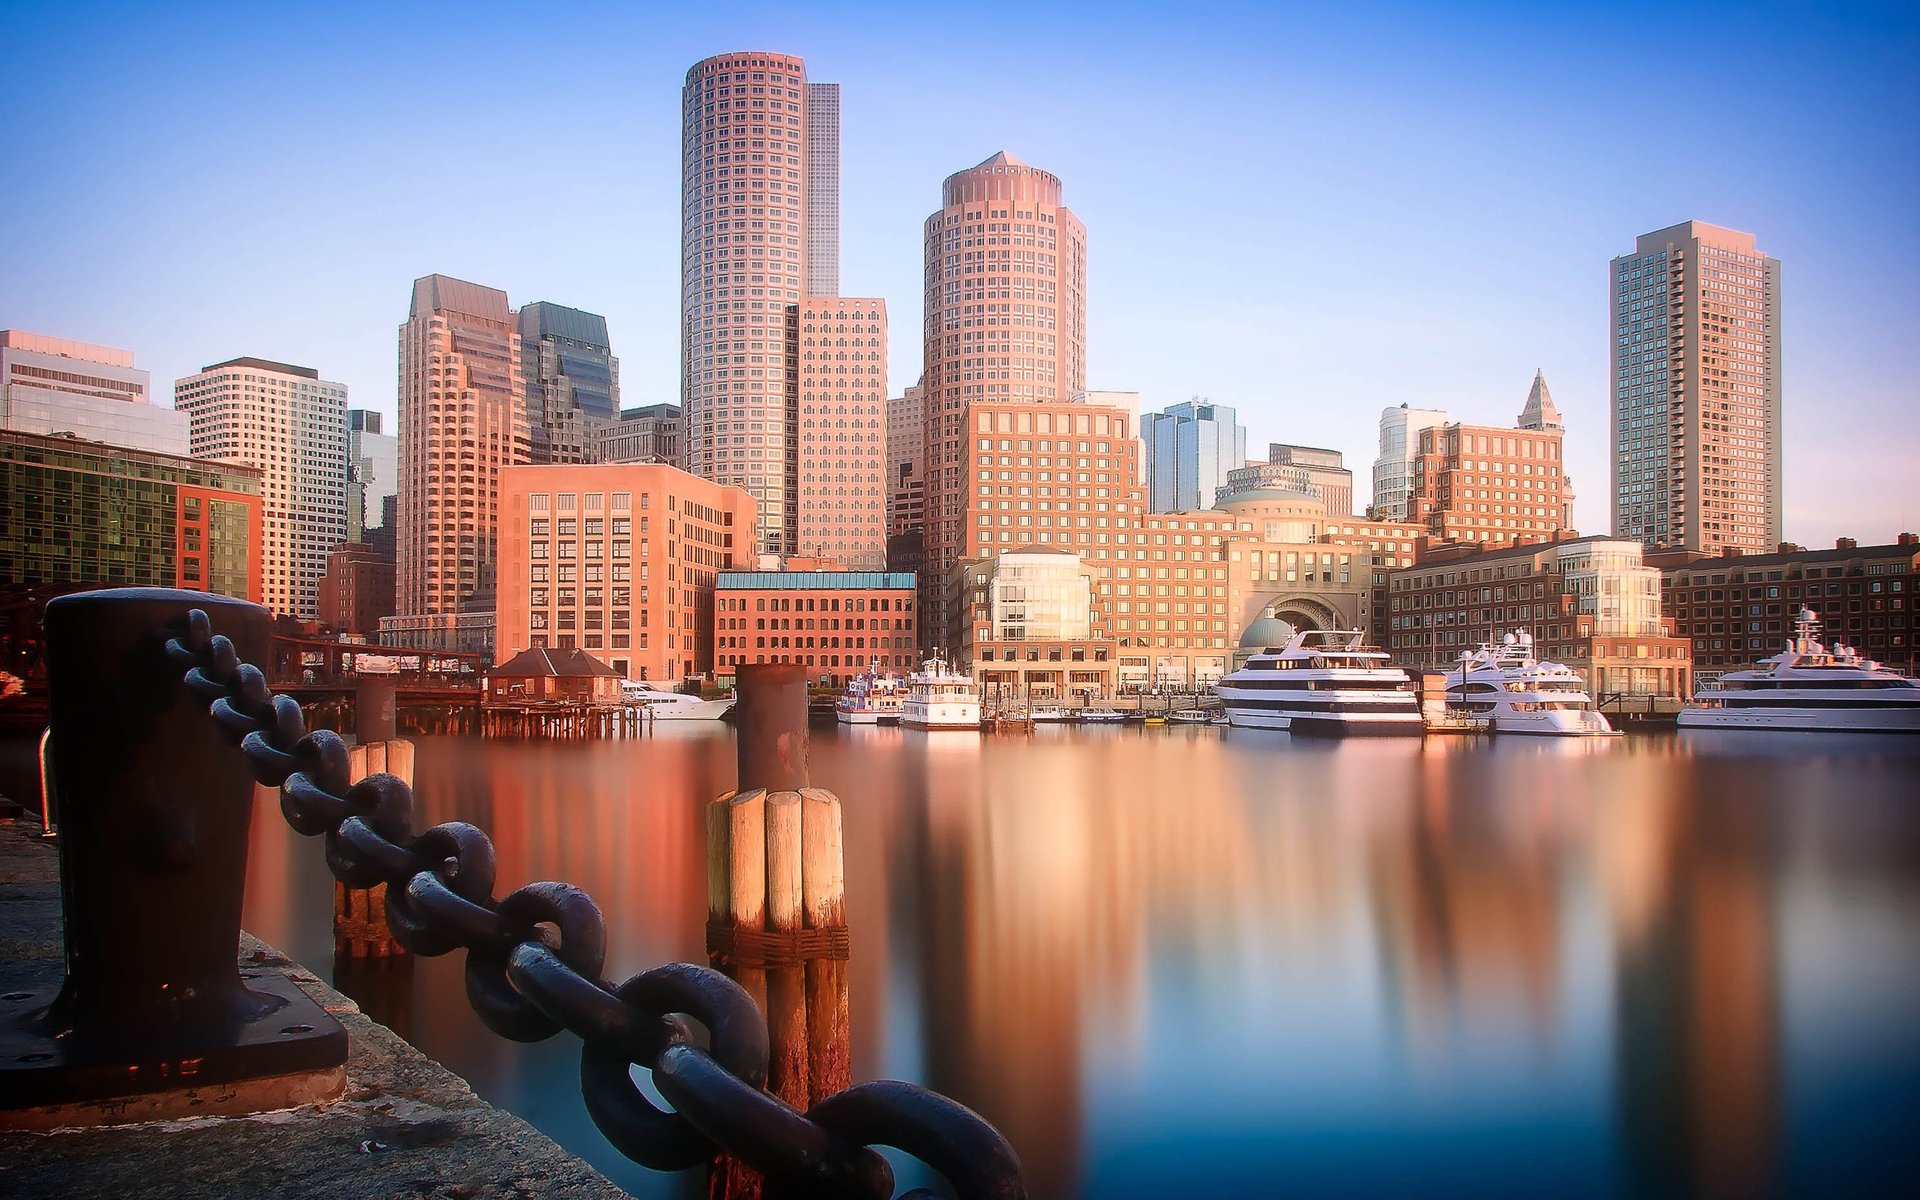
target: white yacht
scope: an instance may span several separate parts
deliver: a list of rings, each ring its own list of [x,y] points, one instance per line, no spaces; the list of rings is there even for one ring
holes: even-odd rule
[[[901,707],[900,723],[906,727],[927,730],[956,729],[978,729],[981,724],[981,707],[979,690],[971,678],[954,670],[943,658],[935,657],[924,662],[920,670],[909,675],[907,695]]]
[[[1095,724],[1116,724],[1125,723],[1128,719],[1127,714],[1115,709],[1103,707],[1091,707],[1078,710],[1078,718],[1082,723]]]
[[[1462,655],[1459,667],[1447,675],[1446,701],[1449,709],[1485,720],[1493,733],[1559,736],[1616,736],[1605,716],[1595,710],[1580,674],[1561,664],[1535,659],[1531,634],[1521,631]]]
[[[869,671],[851,680],[844,695],[836,703],[836,718],[842,724],[890,725],[899,723],[907,689],[906,682],[896,675],[881,672],[876,660]]]
[[[622,700],[625,705],[643,707],[648,718],[659,721],[721,720],[736,702],[732,695],[711,700],[659,687],[646,681],[628,680],[622,682]]]
[[[1027,710],[1026,716],[1028,721],[1035,724],[1058,724],[1067,723],[1072,720],[1072,715],[1068,710],[1055,706],[1034,706]]]
[[[1390,665],[1388,653],[1365,645],[1361,632],[1336,630],[1299,632],[1281,649],[1269,648],[1253,653],[1242,668],[1222,678],[1216,686],[1230,725],[1336,736],[1381,735],[1418,736],[1425,731],[1415,684],[1406,671]]]
[[[1920,681],[1904,676],[1840,643],[1830,649],[1822,643],[1819,617],[1813,610],[1803,609],[1796,618],[1795,635],[1782,653],[1762,660],[1753,670],[1728,672],[1714,686],[1697,691],[1694,702],[1679,713],[1678,723],[1681,729],[1740,729],[1894,733],[1920,733]]]

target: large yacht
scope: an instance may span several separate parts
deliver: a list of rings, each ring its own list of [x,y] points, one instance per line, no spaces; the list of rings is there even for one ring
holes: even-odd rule
[[[721,720],[732,707],[736,699],[731,695],[711,700],[658,687],[645,681],[627,680],[622,682],[622,700],[624,704],[643,708],[647,716],[655,721]]]
[[[1813,610],[1803,609],[1796,619],[1795,634],[1782,653],[1762,660],[1751,670],[1729,672],[1713,687],[1702,688],[1677,719],[1682,729],[1741,729],[1895,733],[1920,733],[1920,684],[1840,643],[1830,649],[1822,643],[1819,617]]]
[[[836,719],[843,724],[891,725],[899,723],[907,689],[906,683],[896,675],[881,672],[876,659],[869,671],[850,680],[844,695],[836,702]]]
[[[1612,736],[1616,733],[1604,715],[1595,710],[1580,674],[1561,664],[1536,660],[1531,635],[1522,630],[1463,654],[1459,667],[1447,674],[1447,706],[1485,720],[1495,734],[1525,734],[1559,736]]]
[[[1388,653],[1365,645],[1360,631],[1300,631],[1278,650],[1270,647],[1252,654],[1242,668],[1222,678],[1216,687],[1231,725],[1335,736],[1382,735],[1418,736],[1425,731],[1415,684],[1405,670],[1390,666]]]
[[[955,729],[979,729],[981,722],[980,691],[971,678],[954,670],[943,658],[935,657],[923,663],[921,669],[909,675],[907,694],[901,708],[900,723],[907,727],[926,730]]]

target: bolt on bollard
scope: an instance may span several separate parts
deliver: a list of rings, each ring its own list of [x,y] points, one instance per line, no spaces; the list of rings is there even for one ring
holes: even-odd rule
[[[65,976],[9,981],[0,1018],[0,1128],[31,1128],[256,1111],[327,1099],[343,1090],[346,1033],[320,1006],[276,970],[242,970],[237,955],[254,784],[244,757],[232,751],[165,653],[166,632],[195,607],[209,611],[243,660],[263,661],[269,646],[269,616],[260,606],[205,593],[162,589],[114,589],[58,597],[46,609],[53,761],[59,789],[61,893],[66,945]]]

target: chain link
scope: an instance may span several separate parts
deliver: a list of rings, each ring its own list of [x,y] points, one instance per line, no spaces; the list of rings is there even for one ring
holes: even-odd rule
[[[193,609],[166,643],[166,656],[262,785],[280,788],[282,814],[297,833],[325,838],[327,864],[336,879],[355,889],[385,884],[388,922],[396,941],[415,954],[434,956],[464,949],[467,999],[488,1029],[513,1041],[541,1041],[565,1029],[582,1039],[582,1096],[593,1121],[621,1153],[654,1170],[696,1167],[722,1152],[737,1156],[767,1176],[769,1200],[836,1197],[888,1200],[895,1185],[890,1167],[871,1147],[885,1144],[915,1155],[945,1176],[963,1200],[1024,1200],[1026,1191],[1016,1155],[996,1129],[965,1106],[926,1089],[893,1080],[859,1084],[801,1112],[766,1091],[768,1029],[752,997],[723,973],[684,962],[645,970],[615,987],[602,977],[607,940],[601,910],[586,892],[568,883],[537,881],[495,900],[496,851],[484,830],[452,821],[412,835],[413,793],[407,782],[386,773],[351,782],[346,741],[330,730],[308,731],[297,701],[272,692],[259,668],[241,661],[230,639],[214,633],[205,610]],[[647,1069],[673,1112],[655,1107],[631,1077],[633,1065]],[[695,1040],[689,1018],[707,1030],[704,1046]]]

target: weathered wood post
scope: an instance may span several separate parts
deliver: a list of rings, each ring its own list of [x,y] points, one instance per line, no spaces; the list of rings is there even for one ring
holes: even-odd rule
[[[751,994],[767,1018],[770,1043],[768,1090],[800,1109],[851,1085],[846,964],[847,949],[840,802],[831,792],[810,787],[807,771],[807,699],[804,669],[794,664],[743,665],[738,676],[738,789],[708,805],[708,946],[710,960]],[[761,1195],[760,1177],[742,1164],[723,1156],[710,1171],[710,1196],[738,1200]]]
[[[389,773],[413,785],[414,743],[395,737],[396,682],[391,676],[362,675],[357,682],[355,707],[357,744],[349,749],[349,777],[354,783],[374,774]],[[406,951],[394,940],[387,925],[385,902],[386,884],[380,883],[369,889],[354,889],[336,880],[334,926],[335,958],[382,958],[406,955]]]

